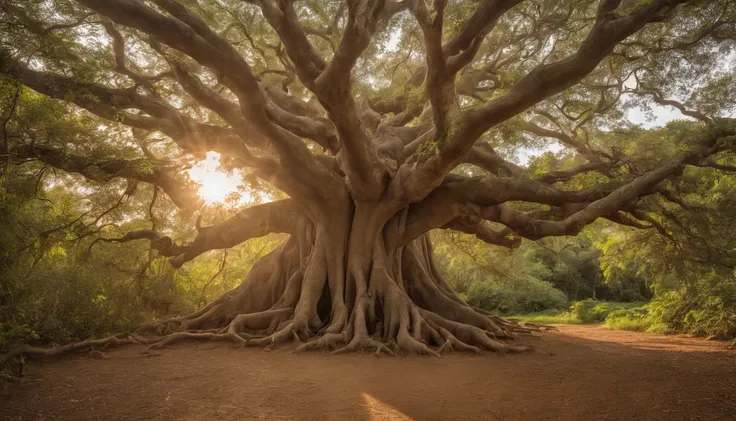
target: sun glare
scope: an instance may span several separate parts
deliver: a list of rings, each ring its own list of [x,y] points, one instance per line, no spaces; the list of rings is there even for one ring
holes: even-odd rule
[[[235,171],[229,174],[224,171],[220,165],[220,154],[216,152],[207,152],[204,160],[200,161],[189,170],[189,175],[192,180],[200,184],[198,194],[207,204],[224,203],[230,194],[238,192],[238,187],[241,182],[240,174]]]

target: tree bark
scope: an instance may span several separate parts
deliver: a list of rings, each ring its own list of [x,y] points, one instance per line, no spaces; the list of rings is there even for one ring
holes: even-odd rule
[[[427,233],[401,246],[391,246],[387,240],[395,226],[385,224],[392,216],[391,208],[383,204],[369,204],[358,202],[330,218],[313,220],[302,217],[287,240],[256,264],[240,285],[199,311],[188,315],[157,321],[142,328],[143,334],[154,331],[177,332],[151,341],[151,348],[159,348],[181,339],[211,339],[212,332],[245,346],[271,347],[296,341],[297,351],[323,349],[338,352],[370,350],[391,355],[402,353],[436,355],[453,350],[479,352],[483,350],[519,352],[530,348],[508,345],[502,341],[533,330],[475,310],[467,304],[446,284],[434,263],[431,243]]]

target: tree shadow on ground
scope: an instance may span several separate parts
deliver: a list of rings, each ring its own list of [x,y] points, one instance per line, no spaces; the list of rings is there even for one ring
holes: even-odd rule
[[[78,356],[31,365],[25,383],[4,387],[0,419],[119,420],[495,420],[733,420],[736,413],[736,352],[723,350],[718,344],[689,338],[607,331],[595,326],[570,326],[557,333],[520,340],[536,347],[535,352],[519,355],[452,355],[440,358],[420,357],[394,358],[351,355],[332,356],[318,353],[294,355],[287,350],[234,349],[226,345],[184,344],[167,349],[159,358],[140,358],[140,348],[125,348],[110,352],[111,359],[95,360]]]

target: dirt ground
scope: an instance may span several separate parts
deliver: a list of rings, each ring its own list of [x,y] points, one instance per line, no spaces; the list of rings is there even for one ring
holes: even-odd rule
[[[225,344],[197,343],[175,345],[156,357],[141,357],[141,348],[130,347],[109,351],[110,360],[93,359],[86,355],[30,364],[24,383],[6,383],[0,391],[0,420],[13,420],[441,420],[736,420],[736,352],[719,343],[684,337],[610,331],[598,326],[560,326],[561,331],[516,341],[533,345],[536,351],[520,355],[500,355],[390,358],[355,355],[334,356],[317,353],[295,355],[287,350],[236,349]]]

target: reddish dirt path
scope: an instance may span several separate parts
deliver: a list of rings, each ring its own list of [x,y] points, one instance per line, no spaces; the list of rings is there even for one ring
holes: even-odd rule
[[[561,326],[561,331],[521,340],[538,348],[531,354],[505,356],[501,355],[392,358],[351,355],[335,356],[316,354],[294,355],[286,350],[267,352],[257,349],[236,349],[220,344],[184,344],[165,350],[162,356],[140,359],[140,348],[125,348],[107,353],[113,358],[102,360],[79,356],[30,365],[25,383],[5,385],[0,392],[0,420],[16,420],[424,420],[736,420],[736,352],[723,349],[723,344],[684,337],[610,331],[597,326]]]

